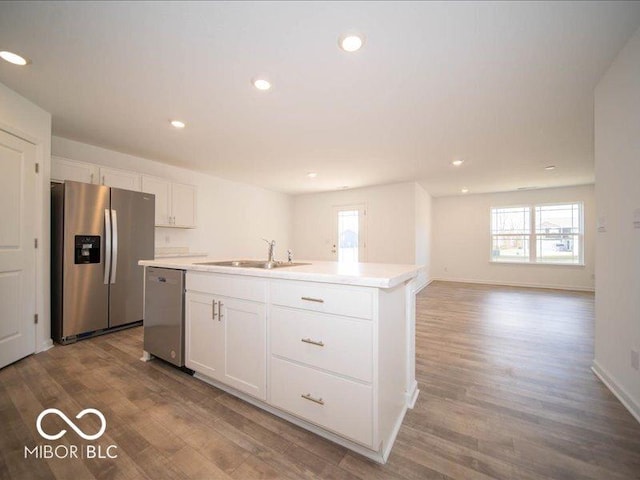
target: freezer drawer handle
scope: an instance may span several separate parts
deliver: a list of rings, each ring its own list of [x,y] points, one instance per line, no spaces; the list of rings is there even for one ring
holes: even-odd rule
[[[316,341],[312,340],[309,338],[302,338],[301,340],[302,342],[314,345],[321,347],[323,347],[326,345],[321,341]]]
[[[316,403],[320,405],[324,405],[325,403],[322,398],[315,398],[309,393],[307,394],[302,394],[301,397],[306,400]]]
[[[313,302],[320,303],[324,303],[324,301],[323,299],[310,297],[303,296],[302,298],[301,296],[301,300]]]
[[[109,284],[110,273],[111,267],[111,218],[109,210],[105,209],[104,213],[105,227],[105,245],[104,254],[105,261],[104,268],[105,266],[104,275],[104,284]]]

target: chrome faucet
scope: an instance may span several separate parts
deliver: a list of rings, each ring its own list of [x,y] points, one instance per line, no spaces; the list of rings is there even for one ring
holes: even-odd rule
[[[264,241],[268,243],[269,247],[268,252],[268,262],[270,263],[274,262],[274,248],[276,244],[275,240],[270,241],[266,239],[263,238]]]

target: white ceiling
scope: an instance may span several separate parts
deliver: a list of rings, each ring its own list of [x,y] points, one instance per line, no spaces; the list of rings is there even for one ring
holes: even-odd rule
[[[0,50],[16,51],[32,59],[32,65],[20,68],[0,61],[0,81],[53,113],[53,134],[289,193],[298,193],[412,180],[420,181],[434,196],[456,194],[465,185],[470,193],[593,183],[593,88],[640,22],[640,2],[617,3],[608,1],[583,3],[361,2],[134,2],[1,2],[0,7]],[[363,50],[349,55],[337,47],[338,36],[351,28],[366,34]],[[258,92],[250,83],[257,74],[267,74],[274,86],[270,92]],[[187,128],[179,132],[167,124],[173,117],[187,121]],[[453,168],[449,162],[458,156],[466,159],[463,167]],[[551,163],[558,168],[550,173],[542,168]],[[311,170],[319,173],[315,180],[305,177]]]

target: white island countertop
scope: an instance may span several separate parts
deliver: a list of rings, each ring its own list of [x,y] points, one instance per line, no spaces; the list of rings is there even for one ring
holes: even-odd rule
[[[270,269],[234,267],[226,266],[204,265],[198,264],[204,262],[211,262],[233,260],[237,259],[227,258],[167,258],[151,260],[142,260],[137,263],[144,266],[178,269],[189,271],[207,272],[273,278],[373,287],[382,288],[392,288],[414,278],[423,267],[418,265],[383,264],[375,263],[343,263],[335,262],[295,260],[295,262],[309,263],[309,265],[303,265]]]

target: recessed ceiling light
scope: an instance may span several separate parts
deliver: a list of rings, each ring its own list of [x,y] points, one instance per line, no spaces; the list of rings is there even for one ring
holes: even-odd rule
[[[464,160],[462,159],[457,159],[450,162],[455,166],[459,166],[463,164],[464,162]]]
[[[465,194],[469,192],[469,189],[467,187],[463,187],[461,190],[461,193]]]
[[[170,122],[172,126],[178,129],[182,129],[185,128],[186,124],[183,122],[179,120],[173,120]]]
[[[12,52],[6,51],[0,51],[0,58],[1,58],[10,63],[21,66],[27,65],[29,62],[29,60],[19,55]]]
[[[258,89],[264,91],[269,90],[271,87],[271,83],[268,81],[264,79],[258,78],[253,81],[253,85]]]
[[[342,35],[339,39],[339,45],[344,51],[349,52],[354,52],[358,50],[363,46],[364,42],[364,38],[362,35],[354,34],[348,34]]]
[[[317,177],[317,173],[315,172],[310,172],[306,175],[310,178],[314,178]]]
[[[554,165],[550,165],[545,167],[544,168],[544,169],[550,171],[555,169],[556,167]]]

